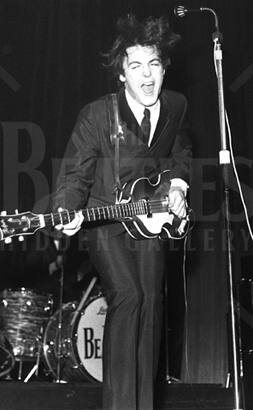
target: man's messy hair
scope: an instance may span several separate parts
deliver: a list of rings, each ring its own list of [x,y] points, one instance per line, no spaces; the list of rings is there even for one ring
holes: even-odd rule
[[[149,17],[142,21],[138,21],[134,14],[129,14],[125,17],[121,17],[117,22],[116,28],[117,32],[117,36],[110,50],[105,55],[107,61],[106,66],[112,70],[113,74],[117,79],[120,74],[123,74],[123,59],[127,55],[126,51],[128,47],[137,45],[146,46],[155,46],[161,59],[163,67],[166,68],[170,63],[170,57],[173,50],[180,39],[180,35],[173,32],[166,17],[158,17],[160,18]]]

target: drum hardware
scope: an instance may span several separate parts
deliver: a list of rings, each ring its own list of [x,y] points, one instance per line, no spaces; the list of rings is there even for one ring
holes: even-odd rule
[[[56,311],[54,315],[49,320],[44,332],[43,345],[43,355],[49,371],[53,377],[57,377],[57,366],[60,361],[60,370],[61,378],[60,382],[72,382],[88,381],[98,383],[102,382],[102,346],[104,325],[107,309],[107,305],[105,299],[100,292],[95,296],[89,296],[91,291],[94,286],[97,279],[93,278],[82,298],[81,302],[77,306],[77,302],[69,302],[63,305],[61,309],[62,313],[61,343],[61,355],[59,361],[58,352],[59,335],[57,333],[59,330],[58,325],[60,310]]]
[[[80,313],[87,299],[97,280],[97,277],[93,277],[93,278],[90,283],[81,300],[76,310],[71,322],[71,325],[72,327],[77,317]]]
[[[39,367],[41,356],[42,345],[39,340],[37,340],[39,347],[38,349],[36,362],[35,364],[24,380],[24,383],[28,382],[33,375],[34,373],[37,377],[38,375]]]
[[[62,352],[64,348],[66,351],[66,346],[62,344],[62,337],[63,305],[64,278],[64,254],[59,252],[59,241],[55,239],[55,245],[58,252],[57,260],[57,264],[60,270],[60,278],[59,299],[58,322],[56,338],[57,353],[56,355],[57,359],[56,376],[55,382],[60,383],[64,382],[61,377],[61,363],[62,359],[67,355]],[[92,280],[83,296],[79,305],[77,308],[72,320],[71,325],[72,326],[77,317],[81,310],[89,295],[96,282],[97,278],[94,277]],[[70,353],[67,347],[68,356]],[[71,341],[69,339],[69,344]],[[65,342],[66,345],[66,339]]]
[[[64,279],[64,271],[63,254],[59,254],[57,258],[57,263],[60,269],[60,278],[59,299],[59,308],[58,329],[57,336],[58,334],[57,343],[57,365],[56,378],[55,382],[57,383],[61,383],[61,364],[62,346],[61,342],[62,338],[62,313],[63,301]],[[55,241],[55,245],[59,253],[59,241]]]
[[[13,368],[15,364],[15,359],[13,354],[12,347],[6,337],[2,334],[0,334],[0,378],[5,377],[5,380],[8,380],[8,376],[10,372]]]

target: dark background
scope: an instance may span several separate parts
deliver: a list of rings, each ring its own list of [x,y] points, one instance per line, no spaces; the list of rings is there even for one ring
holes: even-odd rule
[[[2,0],[0,7],[0,145],[1,152],[0,171],[0,209],[12,213],[16,210],[23,211],[47,212],[50,208],[50,199],[60,162],[79,111],[83,105],[103,94],[114,91],[115,87],[103,65],[102,52],[107,50],[114,35],[114,26],[118,16],[133,11],[138,17],[167,15],[174,30],[182,35],[181,43],[166,74],[165,86],[184,93],[188,100],[193,133],[194,160],[190,201],[195,213],[195,226],[188,238],[186,268],[186,303],[184,299],[184,274],[175,264],[175,256],[178,252],[182,258],[182,243],[168,243],[167,248],[172,251],[167,263],[167,275],[169,287],[169,312],[171,347],[170,371],[184,382],[203,383],[226,383],[231,364],[229,350],[230,340],[228,312],[226,253],[222,210],[223,198],[223,187],[218,159],[220,147],[217,92],[217,84],[213,61],[213,42],[214,20],[211,13],[193,13],[180,20],[175,17],[172,9],[179,3],[171,0],[105,0]],[[253,118],[252,104],[253,100],[253,0],[221,0],[185,0],[184,5],[189,8],[212,7],[217,13],[223,38],[222,48],[225,103],[231,128],[235,158],[250,218],[253,210],[252,190]],[[11,245],[0,244],[1,288],[23,286],[47,290],[54,287],[57,291],[58,282],[48,275],[48,264],[54,257],[54,252],[48,251],[52,241],[47,237],[46,246],[38,233],[21,244],[15,238]],[[252,277],[252,247],[234,177],[231,171],[230,187],[232,238],[232,256],[234,281],[239,294],[243,286],[249,296],[242,317],[245,345],[245,360],[249,360],[252,347],[252,300],[250,288]],[[85,248],[71,254],[68,280],[76,276],[80,253],[87,258],[87,272],[91,273]],[[183,313],[187,301],[187,308],[184,333],[183,328]]]

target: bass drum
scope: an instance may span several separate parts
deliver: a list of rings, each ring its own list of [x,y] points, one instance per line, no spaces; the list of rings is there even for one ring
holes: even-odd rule
[[[102,382],[102,349],[104,326],[107,309],[107,304],[104,296],[97,296],[90,300],[80,313],[77,313],[77,302],[70,302],[63,305],[62,311],[56,311],[49,321],[44,332],[43,347],[43,351],[46,364],[50,372],[55,378],[59,377],[62,382],[81,381]],[[58,356],[60,359],[60,375],[57,375]],[[62,318],[62,328],[59,327],[59,318],[61,312]]]

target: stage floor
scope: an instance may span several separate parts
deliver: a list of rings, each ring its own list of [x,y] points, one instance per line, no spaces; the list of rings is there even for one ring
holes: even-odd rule
[[[26,383],[13,381],[2,381],[0,384],[0,410],[101,410],[101,384],[87,383],[62,383],[30,381]],[[160,383],[156,389],[155,410],[232,410],[234,401],[232,389],[226,389],[218,385],[208,384],[166,384]]]

